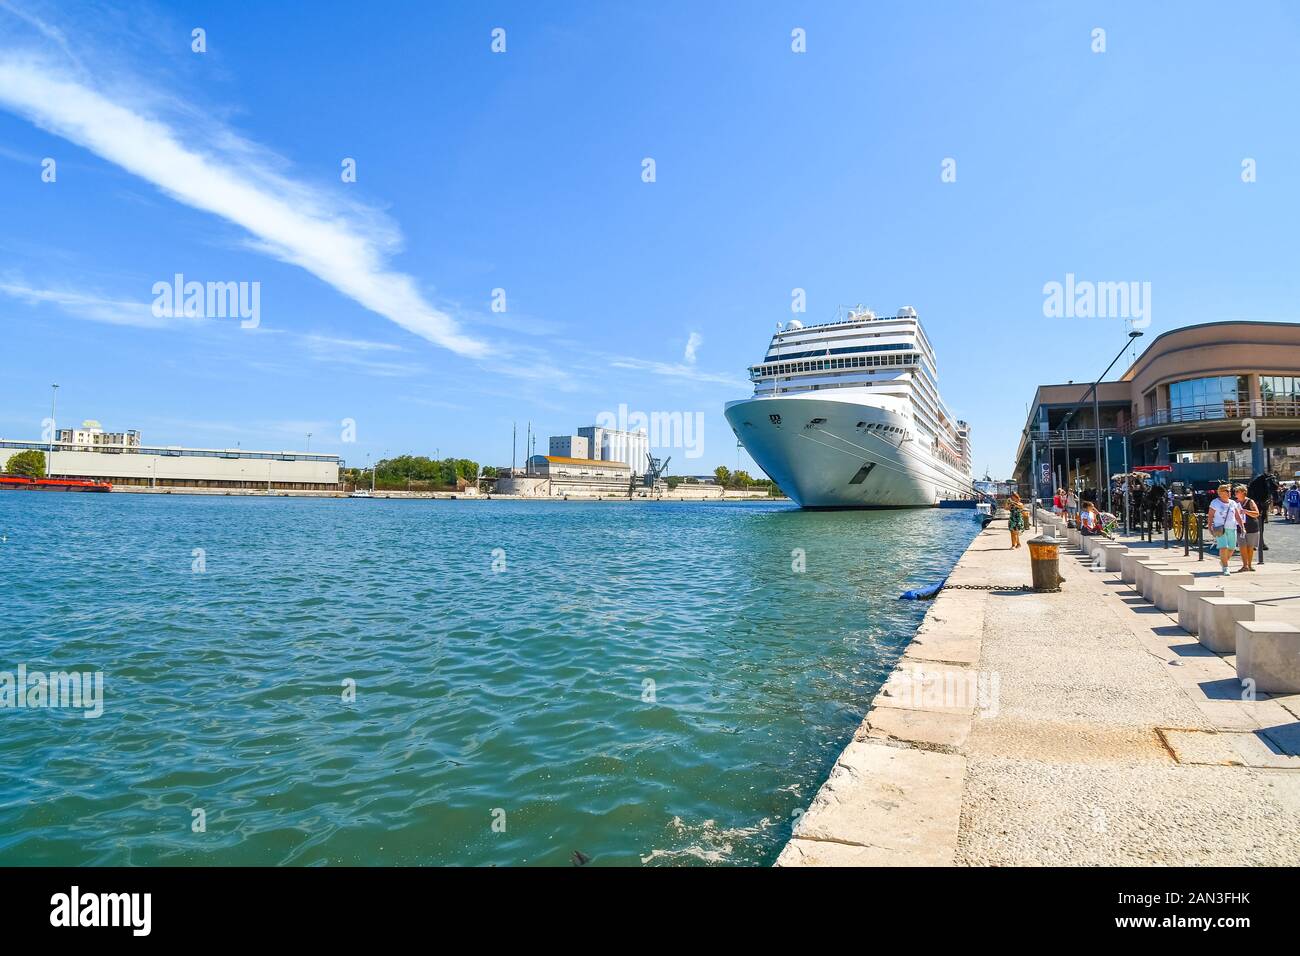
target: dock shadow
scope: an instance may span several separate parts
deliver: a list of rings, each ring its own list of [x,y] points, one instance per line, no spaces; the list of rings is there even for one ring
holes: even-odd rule
[[[1207,658],[1219,656],[1198,642],[1189,642],[1187,643],[1174,645],[1170,646],[1169,650],[1181,657],[1192,658]],[[1181,628],[1175,628],[1175,630],[1181,632]]]
[[[1223,701],[1243,701],[1243,688],[1240,680],[1234,677],[1210,681],[1200,682],[1198,685],[1208,700]]]
[[[1155,605],[1145,602],[1141,603],[1129,602],[1125,602],[1129,604],[1130,608],[1134,613],[1141,614],[1150,614],[1163,615],[1166,613],[1161,611]]]
[[[1263,728],[1257,731],[1257,735],[1266,746],[1276,755],[1294,757],[1300,756],[1300,721],[1276,726]]]

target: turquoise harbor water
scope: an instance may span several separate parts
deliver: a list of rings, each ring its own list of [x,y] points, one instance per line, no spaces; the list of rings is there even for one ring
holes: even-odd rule
[[[969,511],[801,512],[785,504],[725,504],[420,501],[48,494],[0,492],[0,573],[5,593],[1,671],[103,671],[104,711],[94,720],[73,709],[0,709],[0,864],[368,864],[567,865],[578,850],[596,865],[767,864],[780,852],[795,812],[807,805],[926,608],[896,595],[944,575],[978,528]],[[807,571],[792,571],[794,549],[802,549]],[[356,701],[343,701],[345,681],[356,681]],[[207,831],[193,832],[201,808]]]

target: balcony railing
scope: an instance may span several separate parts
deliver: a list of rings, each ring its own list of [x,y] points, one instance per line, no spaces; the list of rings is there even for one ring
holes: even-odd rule
[[[1254,401],[1229,401],[1159,410],[1153,414],[1138,417],[1136,427],[1141,428],[1178,423],[1255,418],[1300,418],[1300,399],[1266,399]]]
[[[1099,437],[1104,438],[1121,433],[1118,429],[1113,427],[1104,427],[1100,429],[1086,428],[1068,429],[1068,439],[1070,443],[1092,443]],[[1067,438],[1067,431],[1063,429],[1053,430],[1034,430],[1029,433],[1031,439],[1037,442],[1049,442],[1055,444],[1063,444]]]

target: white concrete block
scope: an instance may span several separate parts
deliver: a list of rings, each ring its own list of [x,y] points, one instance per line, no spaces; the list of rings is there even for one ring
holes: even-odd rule
[[[1238,621],[1235,626],[1236,660],[1238,678],[1252,681],[1254,692],[1273,694],[1300,694],[1300,629],[1289,623],[1266,621]]]
[[[1123,556],[1127,550],[1127,546],[1122,544],[1112,542],[1104,545],[1105,553],[1105,567],[1108,572],[1117,572],[1121,570],[1121,561]]]
[[[1135,584],[1135,577],[1136,563],[1140,560],[1145,560],[1148,556],[1147,552],[1139,550],[1129,550],[1121,556],[1121,563],[1120,567],[1122,582],[1129,584]]]
[[[1135,563],[1135,574],[1134,589],[1150,600],[1148,592],[1150,586],[1149,582],[1151,570],[1173,570],[1172,567],[1160,561],[1141,560]]]
[[[1216,653],[1225,654],[1234,653],[1236,649],[1236,623],[1253,621],[1255,616],[1255,605],[1249,601],[1232,597],[1203,597],[1198,598],[1200,609],[1197,637],[1200,643]]]
[[[1199,632],[1199,615],[1200,611],[1199,598],[1203,596],[1216,597],[1223,596],[1222,587],[1216,586],[1194,584],[1192,585],[1183,585],[1178,588],[1178,623],[1188,634],[1195,635]]]
[[[1194,584],[1195,578],[1191,572],[1182,570],[1154,571],[1151,576],[1153,583],[1153,602],[1159,610],[1166,612],[1177,612],[1179,595],[1178,587]]]

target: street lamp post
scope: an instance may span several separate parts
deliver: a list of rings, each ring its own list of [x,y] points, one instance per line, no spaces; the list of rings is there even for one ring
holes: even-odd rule
[[[1100,481],[1101,454],[1098,386],[1134,339],[1144,335],[1141,330],[1131,330],[1123,347],[1089,389],[1093,399],[1094,417],[1094,439],[1095,467]],[[1087,399],[1089,392],[1085,392],[1079,403],[1066,415],[1066,463],[1068,484],[1069,457],[1068,440],[1068,424],[1073,415]],[[1112,504],[1109,475],[1105,481],[1107,496],[1107,511],[1111,510]],[[1098,490],[1102,487],[1099,483]]]
[[[1064,428],[1065,472],[1066,482],[1065,486],[1067,494],[1067,522],[1068,520],[1068,502],[1069,496],[1074,490],[1071,482],[1070,469],[1070,456],[1069,439],[1068,434],[1070,421],[1073,415],[1073,410],[1066,417],[1063,424]]]

